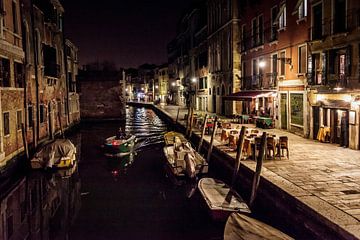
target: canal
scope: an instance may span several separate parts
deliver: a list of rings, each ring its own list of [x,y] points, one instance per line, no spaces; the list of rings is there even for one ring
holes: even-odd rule
[[[164,159],[162,150],[163,144],[162,134],[171,129],[151,110],[142,108],[127,108],[126,131],[137,136],[137,154],[132,158],[119,159],[106,157],[100,147],[104,139],[115,134],[121,125],[117,122],[105,122],[83,123],[79,131],[71,134],[70,138],[77,147],[78,166],[71,171],[63,172],[35,172],[17,178],[12,185],[2,196],[1,213],[2,224],[0,224],[3,239],[160,239],[222,239],[224,224],[212,222],[204,207],[199,195],[194,189],[195,184],[174,185],[166,175],[163,167]]]

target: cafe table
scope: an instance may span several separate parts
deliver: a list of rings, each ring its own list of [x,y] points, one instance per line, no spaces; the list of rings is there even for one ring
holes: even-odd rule
[[[273,123],[273,119],[272,118],[264,117],[257,117],[256,120],[256,127],[263,128],[269,128],[271,127]]]

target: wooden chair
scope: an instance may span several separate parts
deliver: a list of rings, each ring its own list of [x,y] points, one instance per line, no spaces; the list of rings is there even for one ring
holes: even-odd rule
[[[260,150],[261,144],[261,137],[255,137],[255,141],[253,145],[252,146],[252,155],[253,155],[252,157],[255,162],[256,160],[257,153],[256,155],[257,150]]]
[[[267,148],[267,154],[268,156],[272,156],[272,159],[275,159],[276,149],[275,151],[276,147],[275,141],[274,137],[267,137],[267,145],[266,150]],[[269,153],[272,152],[272,155]]]
[[[288,137],[286,136],[280,136],[279,139],[279,143],[277,145],[278,153],[281,160],[281,156],[285,155],[284,154],[284,150],[286,149],[287,153],[287,157],[289,160],[289,148]]]
[[[242,151],[242,155],[243,159],[248,159],[246,158],[250,157],[251,153],[249,153],[250,141],[249,139],[244,139],[243,147]]]

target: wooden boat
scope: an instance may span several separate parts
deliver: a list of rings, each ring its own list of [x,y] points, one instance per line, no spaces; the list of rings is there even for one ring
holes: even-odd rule
[[[117,138],[117,136],[113,136],[106,139],[104,145],[103,143],[104,152],[105,150],[105,155],[111,157],[120,157],[128,155],[134,152],[134,148],[136,140],[136,139],[135,135],[130,135],[122,139]]]
[[[73,167],[75,162],[76,154],[76,148],[73,144],[69,139],[57,139],[53,141],[44,145],[36,152],[34,156],[30,161],[32,169],[51,168],[60,169],[69,168]]]
[[[203,178],[199,180],[198,187],[210,211],[211,216],[213,220],[217,221],[218,220],[225,220],[231,212],[238,212],[238,211],[246,213],[251,213],[250,209],[246,203],[237,192],[231,189],[230,186],[223,182],[223,181],[212,178]]]
[[[178,134],[172,132],[171,134],[164,136],[165,140],[165,143],[170,143],[163,148],[166,159],[166,166],[168,171],[176,177],[182,177],[186,175],[190,178],[193,178],[201,174],[206,174],[208,171],[208,165],[205,159],[191,147],[191,145],[182,135]],[[173,137],[173,140],[170,138]]]
[[[211,178],[203,178],[199,180],[198,185],[199,190],[207,206],[211,216],[213,220],[218,221],[225,221],[231,213],[236,212],[240,212],[249,214],[251,212],[250,208],[247,204],[237,192],[233,189],[233,185],[235,184],[240,165],[240,162],[242,150],[246,127],[243,127],[240,134],[240,139],[238,144],[237,155],[235,160],[235,164],[231,186],[222,181],[217,179]],[[261,167],[265,152],[266,136],[265,132],[262,137],[262,149],[260,152],[257,163],[256,172],[254,176],[252,192],[250,202],[251,204],[254,199],[260,176]]]
[[[224,233],[224,240],[246,240],[250,239],[257,240],[289,240],[294,239],[279,230],[272,227],[262,222],[240,213],[232,213],[226,223]]]

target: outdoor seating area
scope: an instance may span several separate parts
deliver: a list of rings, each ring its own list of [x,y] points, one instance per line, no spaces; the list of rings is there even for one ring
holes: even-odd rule
[[[239,139],[239,134],[241,128],[244,124],[234,123],[226,119],[219,122],[217,132],[217,137],[219,137],[219,141],[224,144],[223,145],[224,150],[230,152],[236,150],[237,143]],[[289,141],[287,136],[279,136],[271,133],[267,133],[266,158],[274,160],[277,159],[289,159],[290,152],[289,149]],[[244,159],[251,159],[255,160],[259,150],[260,144],[260,137],[263,131],[258,128],[257,124],[245,124],[249,128],[247,128],[245,137],[243,151],[243,155],[242,153]],[[214,119],[208,121],[206,129],[209,129],[206,134],[210,134]],[[201,129],[201,125],[199,125],[198,129]]]

